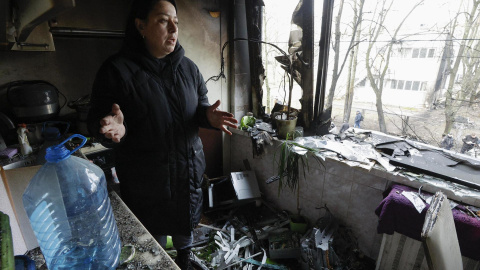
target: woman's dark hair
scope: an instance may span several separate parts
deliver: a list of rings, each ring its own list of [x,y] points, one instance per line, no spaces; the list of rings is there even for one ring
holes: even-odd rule
[[[135,25],[135,19],[138,18],[144,20],[146,20],[150,11],[151,11],[158,2],[162,1],[166,1],[171,3],[177,11],[175,0],[134,0],[131,6],[129,15],[126,22],[125,35],[125,44],[133,49],[139,49],[144,47],[142,38]]]

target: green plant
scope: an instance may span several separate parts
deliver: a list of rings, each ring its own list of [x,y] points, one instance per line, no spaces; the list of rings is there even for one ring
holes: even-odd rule
[[[306,174],[310,169],[308,153],[311,153],[311,155],[324,169],[325,167],[319,157],[315,155],[319,150],[307,147],[296,142],[288,139],[289,135],[288,133],[286,138],[279,147],[280,155],[277,161],[277,151],[274,156],[274,162],[276,162],[277,172],[279,178],[278,193],[278,197],[284,188],[289,188],[291,191],[296,193],[297,205],[297,211],[300,212],[299,204],[300,190],[300,179],[302,175],[305,180],[306,178]],[[306,154],[299,154],[293,149],[296,147],[305,150]]]
[[[212,254],[216,252],[219,248],[219,246],[215,243],[215,239],[214,238],[215,234],[210,232],[209,237],[208,244],[200,248],[195,249],[194,254],[199,258],[210,263],[212,262]]]
[[[15,266],[12,235],[9,216],[0,211],[0,269],[14,269]]]

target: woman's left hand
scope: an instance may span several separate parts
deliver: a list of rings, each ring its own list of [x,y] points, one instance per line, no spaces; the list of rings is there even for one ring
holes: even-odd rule
[[[217,100],[214,104],[207,108],[206,115],[210,125],[216,128],[220,129],[224,132],[230,135],[232,135],[232,133],[224,126],[228,126],[232,128],[237,128],[236,123],[239,123],[238,122],[234,117],[234,115],[228,112],[217,110],[220,104],[220,100]]]

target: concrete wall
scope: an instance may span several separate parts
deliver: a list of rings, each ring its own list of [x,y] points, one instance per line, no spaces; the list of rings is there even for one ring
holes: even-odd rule
[[[200,1],[184,0],[176,0],[179,19],[179,42],[185,48],[186,56],[193,60],[198,66],[205,80],[220,73],[221,63],[221,50],[224,43],[228,40],[227,31],[227,3],[223,1],[204,0]],[[226,80],[222,79],[216,82],[212,81],[207,83],[209,101],[213,103],[217,100],[221,100],[221,110],[229,111],[228,94],[229,96]],[[208,10],[221,10],[221,15],[217,18],[211,16]],[[228,50],[225,50],[224,57],[226,60],[225,65],[228,65]],[[226,69],[226,74],[228,77],[228,70]]]

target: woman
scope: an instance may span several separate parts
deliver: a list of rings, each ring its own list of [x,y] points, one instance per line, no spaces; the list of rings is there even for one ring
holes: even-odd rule
[[[178,19],[176,13],[176,5],[174,0],[135,0],[127,23],[124,45],[120,52],[107,59],[98,72],[93,87],[91,99],[92,105],[89,114],[89,130],[104,140],[103,144],[115,149],[117,174],[120,181],[120,189],[122,198],[129,207],[151,233],[164,239],[166,235],[171,235],[178,255],[176,262],[183,269],[188,269],[192,232],[199,222],[203,197],[201,188],[205,162],[202,143],[198,135],[199,127],[218,128],[231,135],[225,126],[236,128],[236,121],[230,113],[218,110],[220,100],[210,106],[204,80],[196,65],[184,55],[184,50],[178,42]]]

